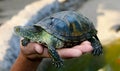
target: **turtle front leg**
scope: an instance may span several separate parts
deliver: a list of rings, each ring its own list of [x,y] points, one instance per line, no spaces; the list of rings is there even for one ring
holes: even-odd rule
[[[54,64],[56,68],[59,68],[63,66],[63,61],[61,57],[59,56],[57,52],[53,46],[49,46],[48,49],[48,53],[49,51],[51,58],[52,56],[53,61],[53,65]]]
[[[92,37],[92,38],[88,40],[90,41],[93,48],[92,54],[94,55],[98,55],[98,56],[103,53],[102,50],[102,46],[97,36],[94,37]]]
[[[27,46],[27,44],[31,41],[29,39],[25,38],[21,40],[21,42],[23,46]]]

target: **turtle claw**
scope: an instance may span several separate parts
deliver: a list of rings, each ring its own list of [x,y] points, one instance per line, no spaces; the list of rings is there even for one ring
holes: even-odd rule
[[[55,65],[56,68],[60,68],[63,67],[63,61],[55,61],[51,64]]]
[[[22,40],[21,41],[23,46],[27,46],[27,44],[31,41],[29,39],[25,38]]]
[[[97,55],[98,56],[102,54],[103,52],[102,53],[102,48],[100,47],[98,48],[94,48],[94,51],[93,49],[92,53],[95,57]]]

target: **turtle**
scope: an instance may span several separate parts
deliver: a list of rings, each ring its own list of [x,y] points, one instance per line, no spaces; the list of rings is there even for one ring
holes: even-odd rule
[[[72,11],[61,11],[63,12],[59,12],[46,17],[38,22],[30,26],[15,26],[14,29],[15,33],[19,36],[23,37],[24,39],[22,41],[22,45],[25,46],[29,43],[32,42],[36,42],[42,44],[48,48],[48,51],[50,55],[53,60],[53,64],[58,68],[59,68],[63,66],[63,60],[59,55],[56,50],[56,49],[65,48],[71,47],[80,44],[82,42],[87,40],[90,41],[93,48],[92,54],[98,56],[102,54],[102,46],[98,37],[97,36],[97,30],[95,28],[93,23],[86,17],[79,13]]]

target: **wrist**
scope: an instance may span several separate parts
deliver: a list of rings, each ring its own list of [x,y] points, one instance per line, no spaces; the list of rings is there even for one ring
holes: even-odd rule
[[[18,59],[31,63],[40,63],[42,59],[43,58],[39,59],[41,58],[37,59],[33,59],[26,56],[20,52],[19,57],[18,55]]]
[[[9,71],[36,71],[37,68],[41,60],[37,61],[39,60],[33,61],[31,60],[26,57],[25,57],[21,52],[15,62],[11,68],[11,70]]]

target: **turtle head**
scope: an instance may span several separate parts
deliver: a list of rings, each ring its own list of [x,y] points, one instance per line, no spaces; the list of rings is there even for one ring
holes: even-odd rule
[[[30,40],[26,38],[25,37],[27,35],[23,34],[25,33],[25,29],[21,26],[17,26],[15,27],[14,28],[14,32],[18,35],[23,37],[25,38],[22,40],[22,45],[25,46],[30,42]]]
[[[19,26],[15,26],[14,29],[15,34],[16,34],[23,37],[26,36],[26,32],[27,32],[25,28],[26,27]]]
[[[20,26],[15,26],[14,28],[14,32],[17,34],[21,32],[22,27]]]
[[[23,31],[23,27],[21,26],[15,26],[14,28],[14,32],[18,35],[20,35]]]

